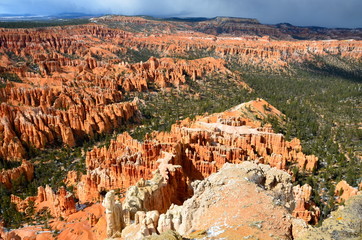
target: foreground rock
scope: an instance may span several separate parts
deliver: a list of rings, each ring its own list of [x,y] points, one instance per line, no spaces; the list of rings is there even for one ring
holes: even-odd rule
[[[106,222],[104,214],[104,208],[99,204],[93,204],[92,206],[88,207],[70,215],[65,220],[55,219],[49,219],[48,226],[40,225],[29,226],[14,230],[10,232],[0,228],[0,239],[9,240],[17,239],[26,240],[53,240],[57,239],[64,240],[99,240],[107,238],[106,231]]]
[[[350,197],[345,203],[345,206],[340,206],[337,211],[332,212],[331,217],[327,219],[323,222],[322,226],[318,228],[310,228],[304,231],[297,239],[300,240],[343,240],[347,239],[352,240],[357,240],[361,239],[362,233],[362,195],[359,195]]]
[[[259,165],[249,162],[245,162],[239,165],[227,164],[217,173],[213,174],[208,178],[202,181],[193,183],[194,193],[193,197],[189,199],[181,206],[172,206],[166,213],[160,216],[158,227],[159,232],[163,232],[169,229],[175,230],[185,236],[190,236],[194,232],[204,232],[202,239],[226,238],[229,239],[239,239],[245,237],[249,238],[270,239],[276,238],[287,239],[291,237],[291,216],[287,210],[294,208],[291,179],[290,175],[286,173],[266,165]]]
[[[142,187],[145,181],[140,181],[135,187],[128,190],[123,205],[114,202],[115,196],[113,191],[107,193],[104,204],[107,208],[107,230],[109,239],[118,238],[136,240],[152,235],[157,240],[164,234],[174,231],[185,237],[195,239],[199,238],[206,239],[224,238],[231,239],[251,238],[268,239],[288,239],[292,237],[293,218],[291,214],[298,200],[294,198],[291,176],[285,172],[266,165],[249,162],[244,162],[240,164],[226,164],[216,173],[201,181],[192,182],[193,196],[180,205],[172,204],[164,200],[171,197],[161,193],[163,189],[175,189],[172,185],[172,177],[165,180],[163,185],[154,185],[154,179],[164,175],[157,170],[154,177],[150,182],[146,182],[152,189]],[[157,204],[150,205],[144,204],[154,198]],[[166,211],[161,207],[163,202],[170,206]],[[173,165],[168,165],[170,171]],[[166,176],[170,176],[168,171]],[[161,235],[157,238],[157,233]]]
[[[346,181],[342,180],[336,186],[335,190],[335,194],[337,197],[338,202],[344,202],[353,196],[357,195],[358,194],[358,190],[349,185]]]

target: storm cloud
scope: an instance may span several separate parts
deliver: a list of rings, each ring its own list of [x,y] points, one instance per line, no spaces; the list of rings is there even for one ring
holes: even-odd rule
[[[60,13],[80,12],[90,14],[113,14],[136,15],[148,15],[162,17],[168,17],[172,16],[181,17],[204,17],[227,16],[256,18],[263,23],[269,23],[271,24],[287,22],[295,25],[304,26],[346,27],[354,28],[362,26],[362,13],[361,15],[362,4],[362,0],[251,0],[143,0],[36,0],[1,0],[0,5],[0,13],[7,14],[31,14],[52,15]]]

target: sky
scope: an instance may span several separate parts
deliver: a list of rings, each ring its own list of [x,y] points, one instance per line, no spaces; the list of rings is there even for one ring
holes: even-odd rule
[[[283,23],[289,23],[299,26],[347,27],[352,28],[362,28],[362,0],[0,0],[0,14],[16,14],[53,15],[61,13],[66,13],[77,12],[91,14],[111,14],[134,15],[147,15],[161,17],[206,17],[225,16],[255,18],[261,22],[270,24]]]

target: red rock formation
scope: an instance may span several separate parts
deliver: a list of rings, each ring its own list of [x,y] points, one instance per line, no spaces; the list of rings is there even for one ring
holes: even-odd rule
[[[75,205],[75,201],[71,193],[69,193],[62,187],[59,189],[57,194],[54,194],[52,190],[49,186],[46,186],[46,188],[40,187],[38,189],[38,194],[37,198],[36,203],[38,203],[37,208],[40,209],[45,208],[49,208],[52,215],[56,217],[62,216],[63,217],[68,216],[76,211]]]
[[[10,104],[18,104],[23,106],[12,106],[8,104],[2,103],[0,107],[0,131],[3,133],[2,146],[0,144],[0,157],[6,159],[19,158],[24,157],[25,153],[24,147],[21,143],[38,148],[43,148],[50,144],[59,142],[71,146],[75,146],[77,140],[81,140],[87,137],[92,138],[95,134],[99,134],[111,131],[122,126],[128,121],[132,119],[137,120],[137,107],[135,103],[126,102],[124,103],[117,103],[118,99],[114,99],[112,95],[88,94],[78,94],[75,92],[71,92],[65,88],[63,93],[48,89],[39,89],[27,90],[8,88],[2,89],[2,98],[6,98]],[[22,107],[27,104],[30,107]],[[112,99],[108,100],[108,96]]]
[[[180,161],[174,159],[180,157],[167,152],[163,152],[160,159],[156,160],[159,164],[158,169],[153,172],[153,176],[151,180],[146,181],[143,179],[139,180],[135,185],[128,189],[125,197],[123,209],[129,211],[132,220],[134,220],[134,216],[137,211],[151,211],[155,210],[159,213],[165,213],[172,204],[180,204],[192,195],[192,191],[188,188],[190,182],[187,176],[183,171],[182,166],[172,164]],[[139,202],[139,205],[134,202]]]
[[[175,195],[179,195],[175,191],[179,182],[174,185],[174,188],[170,187],[169,181],[161,176],[159,170],[149,182],[142,179],[138,182],[136,186],[133,186],[128,189],[123,205],[115,199],[115,192],[112,190],[105,195],[102,205],[106,210],[107,236],[111,238],[118,234],[126,227],[130,225],[133,220],[138,223],[144,221],[148,217],[153,223],[153,232],[156,232],[157,222],[159,214],[157,210],[152,211],[152,218],[149,211],[147,215],[145,213],[149,206],[151,209],[160,207],[164,209],[164,213],[171,204],[169,201]],[[171,165],[168,169],[172,171],[175,171],[176,166]],[[166,190],[175,190],[173,191],[168,191]],[[180,169],[180,166],[176,167]],[[163,172],[167,174],[169,173]]]
[[[23,176],[24,176],[26,180],[30,182],[33,178],[34,174],[34,168],[32,164],[30,162],[23,160],[21,166],[8,170],[2,170],[0,173],[0,184],[2,184],[6,187],[11,189],[13,182],[19,179]]]
[[[27,212],[29,205],[30,207],[30,202],[34,202],[34,208],[36,212],[46,209],[48,209],[53,217],[66,217],[76,212],[75,200],[72,194],[66,191],[63,187],[59,188],[58,192],[54,193],[52,189],[48,186],[44,187],[38,187],[38,195],[36,196],[28,197],[24,200],[22,200],[18,197],[13,195],[11,196],[11,200],[17,207],[18,211]]]
[[[351,187],[346,181],[342,180],[336,185],[335,190],[335,194],[337,197],[337,201],[340,202],[344,201],[343,202],[347,201],[350,197],[357,195],[358,191],[358,189]]]
[[[14,83],[0,90],[0,98],[3,103],[0,110],[0,131],[6,137],[0,143],[0,157],[7,159],[25,157],[25,149],[22,142],[40,149],[57,142],[71,146],[95,134],[113,130],[132,118],[136,110],[135,106],[121,105],[123,93],[119,91],[145,91],[154,86],[161,87],[183,87],[187,85],[187,79],[194,80],[213,74],[232,74],[226,67],[223,58],[227,59],[231,56],[242,64],[253,64],[265,69],[283,71],[290,62],[308,60],[314,55],[337,54],[348,58],[361,59],[361,41],[274,41],[258,37],[216,37],[192,31],[192,26],[184,25],[191,31],[164,35],[156,35],[134,34],[117,29],[112,29],[94,23],[90,25],[49,28],[38,31],[34,29],[0,29],[1,72],[16,73],[24,83]],[[188,60],[165,58],[151,58],[145,63],[128,64],[119,59],[119,53],[127,54],[128,49],[146,49],[154,51],[163,56],[185,56],[192,52],[212,52],[220,59],[208,58]],[[159,24],[164,25],[164,30],[174,27],[172,22],[162,23],[141,18],[101,18],[99,21],[116,21],[123,24],[140,24],[144,21],[157,29]],[[299,159],[301,167],[312,169],[316,159],[310,157],[294,156]],[[118,108],[122,108],[128,112],[116,114]],[[273,158],[272,162],[279,165],[282,160]],[[236,80],[242,84],[241,79]]]
[[[126,132],[118,136],[116,140],[111,140],[109,147],[95,148],[87,154],[86,160],[87,174],[82,176],[81,180],[81,184],[78,184],[77,191],[79,199],[83,202],[98,200],[100,196],[100,192],[112,189],[125,189],[134,184],[141,178],[148,179],[152,177],[152,171],[157,168],[157,160],[160,155],[161,145],[156,144],[156,145],[146,142],[142,144],[133,139]]]
[[[87,240],[106,239],[106,222],[104,216],[104,208],[99,204],[95,204],[91,206],[70,215],[65,220],[53,219],[47,224],[52,228],[47,230],[44,225],[29,226],[14,230],[10,232],[4,231],[0,228],[0,239],[8,240],[19,239],[30,240],[28,239],[47,240],[61,239],[68,240]],[[53,230],[60,231],[59,235],[53,235]]]
[[[138,118],[137,103],[123,102],[124,92],[149,90],[155,86],[160,88],[171,87],[182,88],[187,86],[188,82],[219,74],[234,77],[239,84],[244,84],[225,67],[226,59],[232,57],[241,64],[252,64],[271,71],[283,71],[288,68],[289,63],[311,59],[314,54],[319,55],[335,54],[352,59],[361,60],[361,41],[275,41],[255,36],[238,37],[222,36],[217,37],[195,32],[192,26],[186,26],[188,32],[173,31],[174,23],[165,23],[156,34],[136,34],[95,24],[77,26],[37,29],[0,29],[0,73],[16,73],[23,83],[8,82],[8,86],[0,89],[0,157],[6,159],[24,159],[26,147],[44,148],[50,145],[59,143],[72,146],[97,134],[106,133]],[[194,121],[186,120],[174,125],[170,133],[154,133],[142,143],[135,141],[126,132],[111,142],[109,147],[95,148],[86,155],[87,174],[80,176],[73,172],[68,174],[67,184],[75,186],[80,202],[92,202],[100,200],[103,192],[112,189],[124,190],[142,179],[152,179],[152,172],[160,166],[158,160],[163,158],[162,151],[172,153],[171,164],[182,166],[182,173],[179,169],[169,173],[170,180],[185,182],[204,178],[217,171],[226,163],[239,163],[250,160],[268,164],[279,169],[289,171],[289,164],[311,172],[316,166],[318,158],[303,154],[299,140],[286,141],[282,135],[274,133],[269,125],[262,126],[260,119],[272,115],[281,118],[281,113],[261,99],[238,106],[224,113],[201,117]],[[63,188],[57,195],[41,188],[36,204],[49,207],[56,216],[69,215],[73,210],[72,198],[68,198]],[[303,186],[296,196],[299,200],[296,214],[309,222],[316,222],[319,213],[308,212],[308,189]],[[145,62],[130,64],[124,61],[123,57],[130,51],[147,49],[160,54],[160,58],[151,58]],[[23,174],[31,175],[29,165],[27,169],[19,168],[0,173],[1,182],[10,187],[9,183]],[[118,17],[103,20],[134,24],[145,24],[157,27],[158,22],[141,18]],[[205,52],[215,56],[193,60],[181,59],[191,53],[203,55]],[[27,205],[18,198],[13,197],[19,208],[25,210]],[[164,212],[165,207],[150,200],[152,206]],[[174,194],[169,188],[164,195]],[[95,218],[88,224],[97,225]],[[164,58],[167,56],[177,56],[181,58]],[[200,23],[200,28],[208,27]],[[229,31],[239,31],[231,27]],[[160,32],[170,32],[166,36]]]
[[[155,83],[159,87],[163,88],[171,86],[175,86],[186,85],[186,80],[189,76],[194,82],[197,78],[201,78],[212,73],[231,73],[225,67],[225,62],[221,60],[212,58],[205,58],[187,61],[185,60],[177,60],[169,58],[155,59],[157,58],[150,58],[147,62],[130,65],[124,65],[130,74],[126,74],[124,78],[120,79],[121,83],[120,85],[127,91],[142,91],[149,88],[147,82]]]
[[[95,148],[87,153],[86,162],[87,174],[82,176],[80,183],[76,185],[77,195],[81,202],[87,202],[98,201],[101,197],[101,193],[113,189],[123,190],[133,185],[141,178],[148,179],[152,178],[152,171],[157,169],[159,165],[158,160],[162,158],[162,151],[173,153],[176,157],[172,159],[172,164],[182,166],[185,175],[191,180],[202,179],[217,171],[226,163],[239,163],[249,160],[255,160],[288,171],[287,163],[291,165],[296,165],[309,171],[313,170],[316,165],[317,158],[313,156],[305,156],[301,151],[300,141],[296,140],[289,142],[284,139],[283,135],[273,133],[272,129],[268,126],[261,127],[261,119],[271,114],[281,118],[281,113],[262,99],[242,104],[226,112],[198,118],[194,121],[185,120],[177,124],[173,125],[170,133],[158,132],[151,134],[151,138],[141,143],[131,138],[127,132],[118,136],[116,140],[111,141],[109,147]],[[68,182],[73,185],[75,177],[70,173]],[[263,105],[269,105],[269,108],[264,109]]]
[[[299,218],[303,219],[306,223],[313,224],[317,224],[321,213],[318,207],[311,201],[312,187],[307,184],[306,184],[302,186],[297,186],[293,187],[293,191],[295,202],[296,205],[294,210],[293,211],[293,216]]]

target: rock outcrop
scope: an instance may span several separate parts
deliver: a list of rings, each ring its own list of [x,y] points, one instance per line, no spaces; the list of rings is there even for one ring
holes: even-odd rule
[[[152,177],[152,171],[157,169],[157,159],[160,154],[160,145],[151,145],[146,142],[142,144],[133,139],[129,134],[126,132],[118,136],[116,140],[111,140],[109,147],[95,148],[91,151],[87,153],[86,161],[87,173],[81,177],[81,181],[76,185],[77,195],[81,202],[90,202],[99,200],[101,191],[107,191],[113,189],[119,189],[122,191],[133,185],[142,178],[149,179]]]
[[[217,171],[226,163],[240,163],[244,161],[253,160],[290,172],[290,166],[294,165],[303,170],[312,171],[316,166],[318,159],[314,156],[307,156],[301,152],[300,140],[295,139],[290,142],[286,141],[282,134],[275,134],[269,125],[261,127],[261,120],[269,115],[281,118],[281,113],[265,101],[260,99],[236,106],[227,112],[200,117],[193,121],[187,119],[172,126],[170,133],[160,132],[154,132],[142,143],[135,140],[126,133],[119,135],[116,140],[111,141],[109,147],[95,148],[87,154],[86,161],[87,173],[81,177],[81,181],[76,185],[77,195],[81,202],[90,202],[100,200],[101,192],[116,189],[123,191],[130,186],[134,185],[141,178],[148,180],[152,178],[152,172],[159,167],[158,159],[163,158],[162,151],[170,153],[174,155],[170,163],[174,165],[181,165],[184,175],[192,181],[202,179]]]
[[[244,162],[240,164],[226,164],[216,173],[201,181],[196,181],[191,184],[195,194],[181,205],[172,204],[168,210],[160,215],[158,211],[147,208],[141,209],[143,199],[126,197],[123,206],[123,210],[129,210],[129,203],[133,204],[135,214],[133,223],[129,222],[115,237],[120,233],[124,239],[142,239],[148,236],[165,233],[171,230],[177,232],[186,237],[195,238],[197,234],[204,239],[210,239],[227,237],[229,239],[238,239],[242,237],[270,239],[277,237],[281,239],[290,239],[292,226],[292,212],[298,199],[294,199],[291,176],[285,172],[266,165],[249,162]],[[139,189],[138,195],[148,194],[144,189]],[[127,194],[131,194],[135,191],[131,187]],[[157,196],[155,190],[152,195]]]
[[[12,169],[6,170],[2,170],[0,173],[0,184],[3,184],[6,188],[10,189],[12,186],[13,182],[17,181],[18,180],[22,177],[23,177],[29,182],[33,179],[34,175],[34,168],[33,164],[25,160],[23,160],[21,165],[18,167]]]
[[[62,217],[64,218],[76,212],[76,205],[75,200],[72,194],[66,191],[64,187],[59,188],[58,192],[54,193],[52,189],[48,185],[45,187],[38,187],[38,192],[37,196],[28,197],[24,200],[14,195],[11,196],[11,200],[17,207],[18,211],[27,213],[32,206],[36,212],[44,210],[49,210],[51,216],[56,217]]]
[[[38,31],[34,29],[0,29],[0,73],[16,74],[16,81],[2,78],[0,82],[7,82],[8,86],[0,89],[0,98],[2,102],[0,109],[0,132],[4,137],[0,142],[0,157],[7,159],[23,159],[26,155],[26,149],[30,147],[41,148],[56,144],[63,144],[73,146],[96,135],[109,132],[137,119],[137,106],[128,102],[122,102],[125,94],[131,91],[144,91],[172,87],[180,89],[188,88],[190,81],[202,80],[206,77],[220,75],[234,78],[235,74],[226,68],[226,61],[232,57],[239,64],[256,66],[269,71],[287,71],[290,63],[310,60],[315,55],[326,56],[330,54],[353,60],[362,58],[361,41],[273,41],[266,37],[248,36],[237,38],[229,36],[221,37],[201,33],[196,29],[204,29],[204,22],[199,22],[198,27],[187,25],[187,31],[173,33],[169,28],[176,27],[172,22],[163,23],[142,18],[113,17],[100,19],[95,21],[115,22],[125,24],[156,24],[156,29],[163,24],[170,34],[166,35],[152,34],[137,34],[94,24],[79,26],[48,28]],[[141,54],[143,50],[158,54],[160,58],[151,57],[146,61],[131,64],[125,61],[127,54],[134,52]],[[221,18],[214,21],[208,21],[210,25],[234,23],[234,20]],[[195,55],[195,61],[169,57],[186,57],[191,54]],[[313,168],[312,164],[316,160],[307,158],[306,168]],[[241,79],[235,78],[236,82],[245,85]],[[263,31],[270,28],[266,27],[259,33],[264,35]],[[227,27],[231,31],[238,31],[233,28]]]
[[[75,93],[64,94],[60,93],[48,102],[37,103],[30,98],[26,98],[26,91],[24,94],[25,98],[18,100],[24,102],[20,104],[29,104],[28,107],[13,106],[2,102],[0,109],[0,130],[4,137],[1,139],[0,152],[0,157],[10,160],[14,158],[21,158],[25,156],[25,146],[39,148],[43,148],[53,144],[63,143],[71,147],[75,146],[77,142],[87,138],[92,138],[97,134],[107,133],[124,125],[129,121],[133,120],[137,121],[138,116],[138,112],[136,104],[131,102],[119,103],[114,103],[105,105],[90,96],[89,102],[86,101],[86,97],[79,98],[80,96]],[[43,93],[48,94],[44,89],[39,91],[40,96],[36,99],[42,99]],[[14,103],[14,98],[11,103]]]
[[[103,201],[103,205],[106,209],[107,229],[107,233],[108,237],[114,237],[122,234],[127,240],[127,231],[123,233],[123,229],[129,227],[133,221],[141,227],[138,234],[139,238],[157,233],[157,228],[159,213],[165,213],[172,204],[180,204],[191,194],[187,184],[187,178],[182,171],[181,166],[171,164],[174,155],[164,152],[164,158],[157,160],[160,164],[157,170],[154,171],[152,179],[147,181],[143,179],[139,180],[135,186],[131,186],[127,191],[123,204],[115,201],[115,195],[113,190],[109,191],[106,195]]]
[[[306,223],[311,224],[317,224],[321,213],[319,209],[311,199],[312,189],[312,187],[307,184],[306,184],[302,186],[296,185],[298,186],[293,187],[293,192],[296,205],[293,214],[294,217],[303,219]]]
[[[361,238],[362,234],[361,221],[362,223],[362,216],[361,212],[362,208],[362,195],[358,195],[350,197],[346,202],[344,206],[340,206],[337,210],[331,213],[331,217],[324,220],[321,227],[315,228],[310,227],[299,233],[298,237],[295,238],[298,240],[310,240],[314,239],[337,240],[345,240],[343,239],[357,240]]]
[[[249,218],[240,211],[252,212],[261,211],[253,216],[259,216],[268,214],[262,206],[257,207],[258,203],[263,203],[265,207],[270,204],[277,208],[277,205],[291,207],[292,201],[290,175],[280,171],[277,171],[265,165],[259,165],[249,162],[245,162],[239,165],[226,164],[221,168],[219,172],[200,182],[193,183],[194,195],[189,199],[180,207],[174,206],[165,214],[160,216],[160,220],[158,230],[162,232],[168,229],[176,230],[182,235],[189,235],[195,230],[206,230],[207,234],[206,239],[216,237],[210,235],[218,235],[218,237],[228,236],[235,240],[236,231],[229,235],[227,228],[238,225],[245,225],[242,223],[249,223],[249,224],[238,230],[240,234],[248,228],[267,228],[266,225],[271,224],[266,221],[257,222],[261,220],[252,217]],[[274,231],[279,231],[277,236],[287,238],[290,226],[290,217],[286,217],[285,221],[280,226],[274,225]],[[263,192],[252,188],[258,186],[272,192],[269,200],[262,201],[263,196]],[[288,215],[286,211],[281,208],[279,213]],[[254,194],[258,196],[252,201]],[[253,223],[260,226],[253,226]],[[282,195],[285,199],[280,199]]]
[[[153,172],[153,178],[147,181],[140,179],[135,186],[131,186],[127,191],[124,203],[124,207],[130,214],[132,221],[135,214],[139,211],[146,211],[155,210],[161,213],[165,213],[172,204],[179,204],[189,197],[191,193],[188,187],[188,178],[184,173],[180,165],[173,165],[172,163],[175,156],[170,153],[164,152],[164,157],[157,160],[159,164],[158,169]]]
[[[337,201],[340,202],[344,202],[348,200],[349,198],[358,194],[358,189],[351,187],[346,181],[342,180],[336,185],[335,190],[335,194],[337,197]]]
[[[111,237],[118,232],[116,231],[121,231],[123,228],[124,224],[123,219],[122,204],[117,201],[115,201],[114,191],[112,190],[107,193],[104,199],[102,204],[105,209],[106,213],[107,229],[107,237]]]

